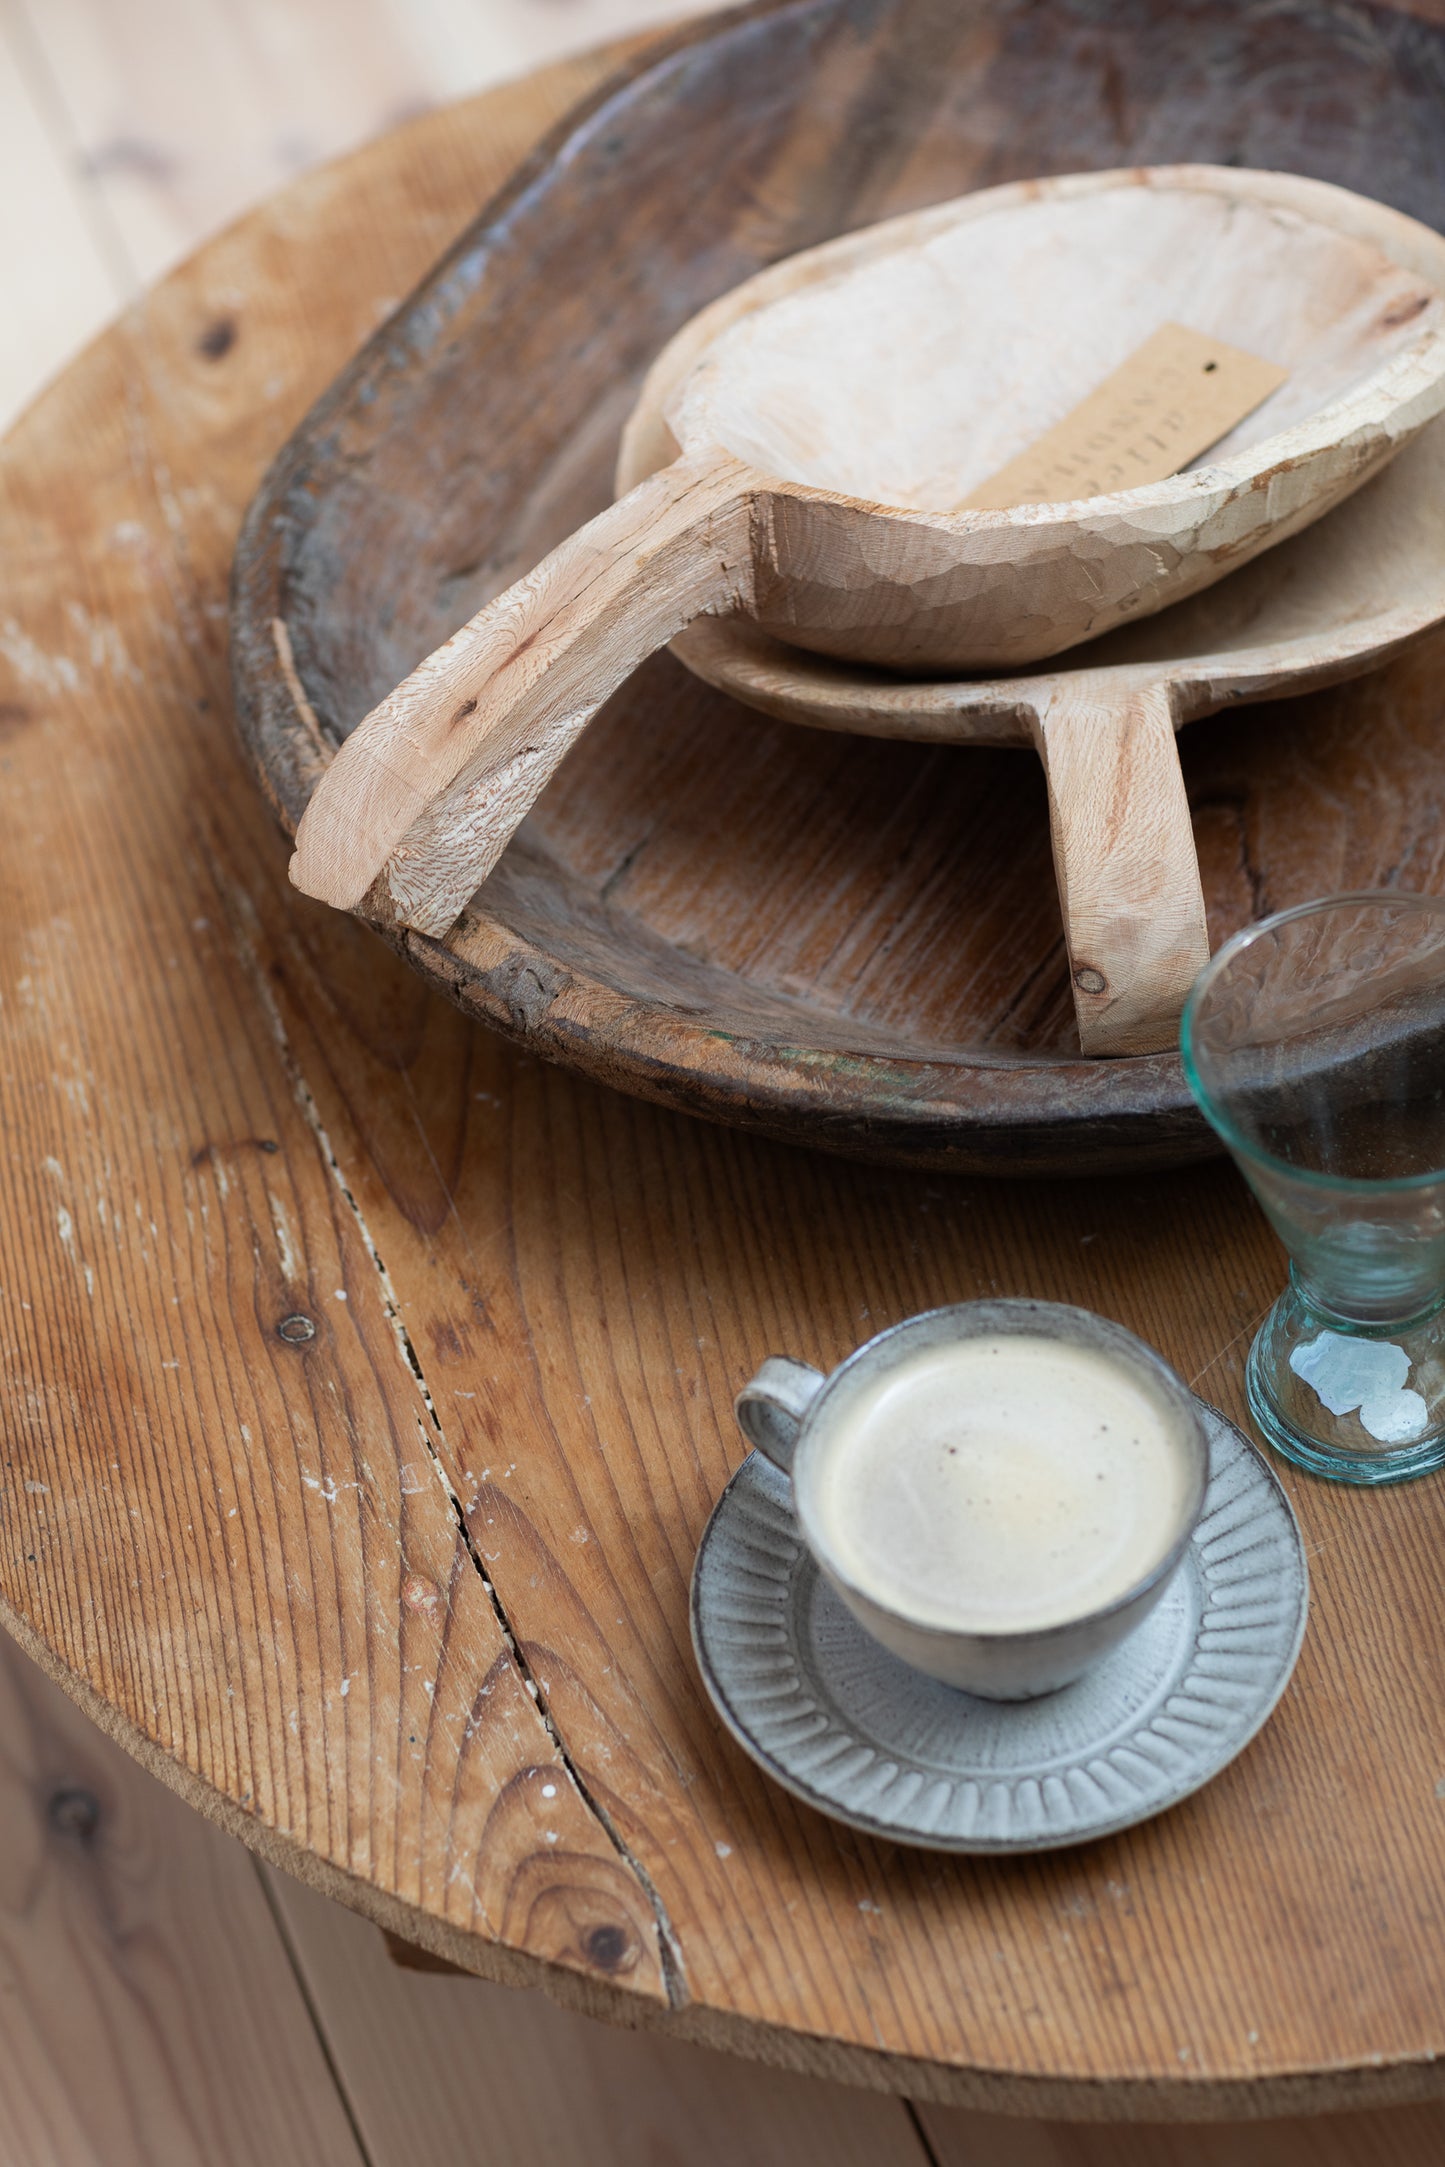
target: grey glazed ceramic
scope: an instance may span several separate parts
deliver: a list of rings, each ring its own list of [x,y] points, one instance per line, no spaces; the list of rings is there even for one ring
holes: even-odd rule
[[[1309,1590],[1303,1548],[1291,1506],[1259,1453],[1221,1414],[1201,1406],[1212,1465],[1205,1507],[1179,1570],[1140,1629],[1074,1686],[1025,1704],[1001,1705],[957,1692],[901,1664],[862,1630],[821,1575],[797,1532],[787,1479],[759,1453],[750,1453],[723,1495],[704,1535],[692,1578],[692,1632],[701,1674],[718,1712],[738,1742],[771,1777],[824,1814],[890,1840],[959,1853],[1027,1852],[1090,1841],[1146,1819],[1187,1797],[1224,1768],[1264,1725],[1290,1678],[1304,1634]]]
[[[1208,1467],[1207,1444],[1195,1397],[1155,1351],[1121,1326],[1078,1307],[1025,1300],[998,1300],[955,1305],[914,1316],[867,1342],[826,1378],[815,1368],[787,1357],[770,1357],[736,1398],[735,1411],[744,1436],[791,1478],[798,1524],[823,1573],[860,1623],[893,1654],[930,1676],[979,1696],[1012,1702],[1059,1690],[1122,1642],[1158,1603],[1185,1549],[1203,1503]],[[829,1552],[813,1502],[815,1480],[837,1423],[857,1390],[926,1348],[974,1337],[1043,1336],[1106,1355],[1134,1373],[1156,1399],[1191,1463],[1193,1480],[1170,1542],[1146,1575],[1118,1601],[1066,1623],[1028,1632],[967,1632],[940,1628],[884,1607],[855,1585]]]

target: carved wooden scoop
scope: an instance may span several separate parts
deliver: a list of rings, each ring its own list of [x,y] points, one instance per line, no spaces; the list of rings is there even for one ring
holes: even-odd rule
[[[653,372],[671,458],[471,620],[360,724],[323,778],[300,825],[291,876],[308,894],[437,936],[480,884],[585,723],[639,662],[699,616],[745,614],[782,638],[826,653],[918,670],[1019,666],[1198,589],[1339,502],[1445,404],[1445,302],[1413,266],[1414,222],[1320,182],[1199,167],[1082,176],[993,190],[877,227],[775,266],[709,308],[673,340]],[[1173,318],[1287,367],[1289,379],[1194,471],[1117,495],[996,511],[948,511],[1070,408],[1162,321]],[[1050,787],[1079,797],[1081,852],[1152,851],[1160,866],[1149,908],[1161,931],[1140,949],[1147,1015],[1173,1008],[1207,952],[1183,791],[1165,705],[1133,697],[1117,709],[1075,704],[1056,716]]]
[[[1141,743],[1139,721],[1153,716],[1173,730],[1241,701],[1271,701],[1317,690],[1381,667],[1445,622],[1445,424],[1443,415],[1346,505],[1230,578],[1151,619],[1119,628],[1042,671],[995,678],[908,680],[787,647],[745,619],[698,621],[674,645],[684,663],[704,680],[763,713],[812,727],[929,742],[1034,746],[1043,758],[1079,1036],[1086,1054],[1144,1051],[1174,1040],[1182,987],[1167,966],[1186,929],[1203,923],[1203,905],[1187,806],[1174,789],[1162,731]],[[1078,722],[1101,717],[1090,735]]]

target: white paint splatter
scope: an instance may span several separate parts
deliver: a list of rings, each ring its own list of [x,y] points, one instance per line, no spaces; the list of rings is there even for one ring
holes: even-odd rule
[[[145,682],[144,675],[129,655],[118,628],[112,620],[95,616],[78,602],[72,601],[67,606],[67,613],[75,633],[85,641],[92,673],[140,685]]]
[[[92,1268],[80,1255],[75,1241],[73,1220],[69,1211],[60,1206],[57,1211],[57,1228],[62,1245],[73,1262],[77,1264],[82,1274],[88,1296],[94,1297],[94,1274]]]
[[[298,1256],[292,1239],[290,1224],[284,1206],[277,1197],[268,1190],[268,1199],[283,1274],[288,1281],[295,1281],[297,1277]]]
[[[329,1505],[334,1503],[339,1495],[346,1490],[360,1490],[360,1482],[338,1482],[332,1474],[323,1479],[302,1473],[300,1478],[303,1485],[315,1492]]]
[[[5,619],[0,625],[0,654],[23,681],[52,695],[79,690],[80,675],[71,657],[49,655],[26,634],[15,619]]]

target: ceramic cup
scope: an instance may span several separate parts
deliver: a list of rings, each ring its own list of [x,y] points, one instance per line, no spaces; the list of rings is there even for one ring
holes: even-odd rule
[[[991,1700],[1026,1700],[1063,1688],[1122,1642],[1155,1606],[1180,1562],[1202,1511],[1208,1476],[1208,1440],[1194,1395],[1153,1349],[1118,1325],[1078,1308],[1024,1300],[998,1300],[946,1307],[911,1318],[869,1340],[829,1375],[790,1357],[771,1356],[735,1399],[736,1418],[746,1439],[791,1478],[798,1527],[820,1570],[862,1626],[900,1660],[950,1685]],[[1150,1566],[1116,1601],[1057,1623],[1034,1629],[961,1630],[910,1616],[902,1608],[888,1608],[849,1579],[824,1538],[816,1502],[830,1453],[843,1433],[854,1396],[921,1352],[983,1335],[1046,1338],[1105,1356],[1144,1385],[1185,1455],[1187,1478],[1183,1504]],[[1070,1408],[1060,1405],[1059,1422],[1067,1423]]]

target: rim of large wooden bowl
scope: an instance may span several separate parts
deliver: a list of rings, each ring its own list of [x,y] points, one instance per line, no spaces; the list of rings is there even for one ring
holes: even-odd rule
[[[1110,1060],[1020,1055],[984,1046],[898,1054],[865,1046],[840,1048],[837,1028],[810,1044],[802,1004],[796,1041],[778,1032],[778,1001],[732,973],[714,975],[735,997],[730,1018],[660,999],[534,938],[500,907],[501,888],[482,888],[458,924],[468,952],[409,932],[386,934],[407,960],[469,1012],[538,1053],[646,1098],[781,1139],[888,1163],[1014,1174],[1097,1173],[1185,1163],[1220,1149],[1189,1096],[1177,1052]],[[357,419],[388,380],[424,364],[479,283],[489,244],[514,239],[545,194],[545,185],[642,105],[664,99],[699,62],[790,18],[841,19],[850,0],[751,0],[753,4],[702,18],[639,56],[562,119],[323,396],[274,462],[249,510],[237,547],[232,592],[232,658],[238,718],[250,759],[279,818],[291,834],[333,746],[285,635],[288,576],[305,523],[324,496],[328,459],[356,459]],[[546,860],[559,889],[580,883],[561,863]],[[771,1012],[746,1029],[749,993]],[[532,875],[542,868],[524,829],[511,850],[532,851]],[[336,450],[344,422],[351,425],[345,455]]]

